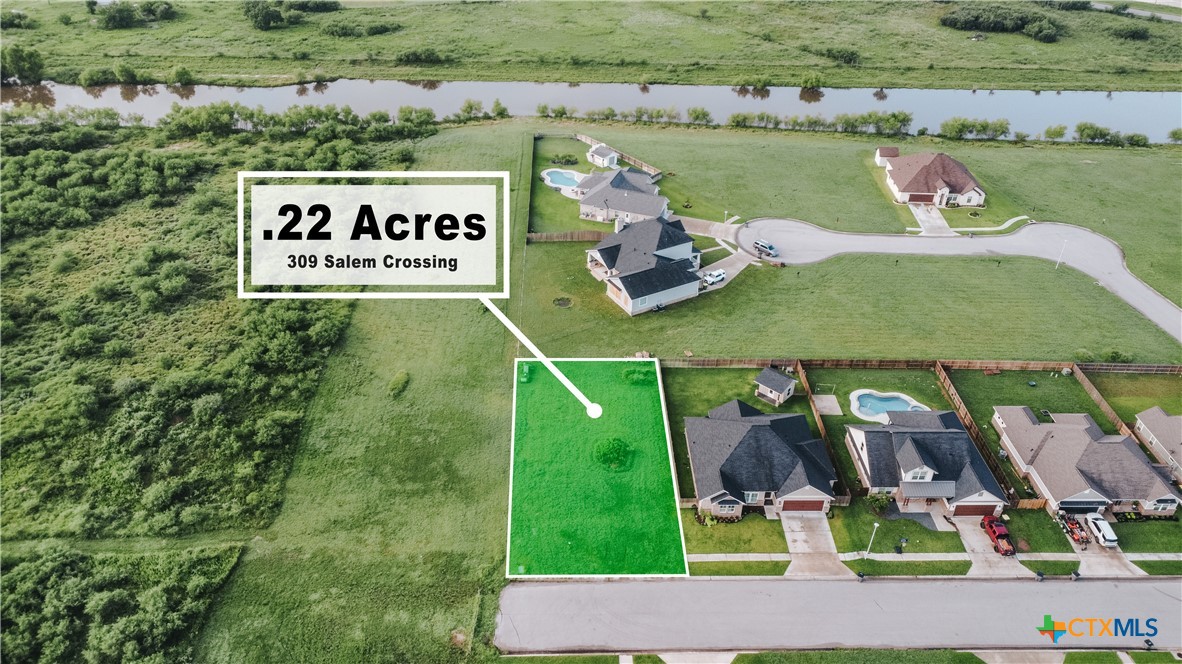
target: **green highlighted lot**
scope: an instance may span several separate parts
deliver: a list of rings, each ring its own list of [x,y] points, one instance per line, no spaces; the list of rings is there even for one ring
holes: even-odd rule
[[[687,574],[658,366],[655,361],[560,361],[555,363],[588,398],[604,408],[599,419],[589,419],[582,404],[538,361],[518,360],[515,373],[514,426],[508,569],[509,576],[624,575],[682,575]]]

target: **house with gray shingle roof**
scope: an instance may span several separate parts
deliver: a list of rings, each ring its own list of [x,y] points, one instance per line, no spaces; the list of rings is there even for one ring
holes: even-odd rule
[[[797,380],[775,368],[769,367],[759,373],[754,381],[756,385],[755,396],[775,406],[781,405],[794,394]]]
[[[951,516],[997,515],[1007,503],[1004,492],[955,414],[950,411],[898,411],[888,413],[888,424],[847,426],[846,442],[852,452],[862,484],[872,492],[891,494],[902,509],[919,499],[927,506],[941,501]]]
[[[605,282],[608,297],[631,315],[646,312],[658,306],[663,306],[694,297],[698,294],[701,280],[699,273],[701,252],[693,246],[693,242],[679,220],[648,219],[626,225],[587,251],[587,268],[597,280]]]
[[[876,153],[876,163],[885,164],[887,184],[897,203],[913,203],[932,204],[938,207],[959,206],[984,206],[985,193],[979,183],[964,164],[944,153],[928,153],[900,156],[896,149],[880,148]],[[889,153],[893,151],[894,155],[889,157],[883,154],[884,149]]]
[[[1021,406],[997,406],[991,421],[1018,471],[1030,479],[1047,501],[1049,511],[1061,510],[1074,513],[1111,511],[1141,511],[1164,515],[1173,514],[1178,505],[1179,496],[1155,469],[1131,437],[1119,435],[1106,435],[1088,414],[1050,414],[1051,422],[1040,422],[1029,407]]]
[[[659,195],[659,188],[652,180],[652,176],[639,170],[628,168],[593,173],[580,180],[575,191],[580,200],[580,218],[615,223],[618,231],[624,225],[649,219],[665,219],[669,217],[668,198]]]
[[[712,409],[706,417],[685,417],[685,428],[696,496],[699,510],[718,516],[740,516],[745,508],[762,510],[767,518],[777,518],[781,512],[808,511],[827,512],[834,495],[835,471],[823,442],[814,436],[804,414],[767,414],[740,400],[735,400]]]
[[[1159,405],[1137,414],[1134,432],[1146,445],[1161,463],[1165,465],[1170,473],[1177,481],[1182,482],[1182,415],[1169,415]]]
[[[619,155],[607,145],[602,143],[591,146],[586,155],[587,159],[593,164],[598,167],[605,168],[617,168]]]

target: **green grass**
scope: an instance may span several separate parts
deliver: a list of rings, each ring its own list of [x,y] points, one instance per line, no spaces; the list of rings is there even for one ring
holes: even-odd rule
[[[733,562],[689,562],[689,568],[691,576],[783,576],[790,563],[786,561],[737,561]]]
[[[908,553],[956,553],[965,551],[958,532],[931,531],[915,522],[907,519],[888,520],[872,512],[864,499],[855,498],[849,507],[834,507],[830,525],[838,552],[865,551],[870,539],[874,523],[878,522],[880,526],[875,534],[871,551],[877,553],[891,553],[903,537],[908,540],[900,559],[906,561]]]
[[[896,664],[982,664],[982,660],[972,653],[947,650],[909,650],[833,649],[835,650],[776,652],[740,654],[733,660],[733,664],[878,664],[886,659]]]
[[[987,376],[981,370],[951,370],[949,374],[957,391],[994,452],[1000,450],[1000,437],[991,421],[994,406],[1029,406],[1040,421],[1051,421],[1040,412],[1045,409],[1053,413],[1089,413],[1106,433],[1115,433],[1115,429],[1076,379],[1047,371],[1004,371],[999,375]],[[1014,487],[1021,494],[1027,483],[1019,478],[1012,461],[998,459]],[[1037,386],[1029,387],[1030,380],[1036,382]]]
[[[1136,415],[1154,406],[1161,406],[1168,414],[1182,414],[1182,376],[1172,375],[1101,373],[1088,373],[1088,377],[1123,422],[1135,422]]]
[[[1178,658],[1174,657],[1173,653],[1168,651],[1156,651],[1152,652],[1138,651],[1128,651],[1127,653],[1136,664],[1159,664],[1170,663],[1179,661]]]
[[[741,399],[765,412],[804,414],[813,432],[819,437],[819,433],[812,416],[806,396],[801,392],[777,408],[754,397],[754,379],[760,369],[729,369],[690,368],[686,369],[662,369],[680,493],[683,498],[694,497],[694,488],[685,435],[685,417],[703,417],[712,409],[734,399]]]
[[[1182,15],[1182,8],[1177,7],[1170,5],[1157,4],[1148,2],[1139,2],[1133,1],[1127,3],[1132,9],[1139,9],[1159,14]]]
[[[1175,553],[1179,551],[1179,544],[1182,540],[1182,521],[1156,520],[1142,520],[1133,522],[1118,522],[1111,524],[1117,536],[1121,550],[1129,552]]]
[[[1041,571],[1048,576],[1067,576],[1079,569],[1080,563],[1076,561],[1053,561],[1031,560],[1024,560],[1020,563],[1033,572]]]
[[[579,219],[579,201],[564,196],[546,185],[540,174],[544,169],[557,168],[572,170],[585,174],[589,173],[595,168],[586,158],[587,145],[574,139],[564,138],[542,138],[534,141],[533,174],[533,185],[530,200],[530,210],[529,227],[531,232],[557,232],[583,230],[612,231],[612,224]],[[580,159],[578,165],[561,165],[550,162],[555,156],[564,154],[574,154]]]
[[[1182,561],[1134,561],[1135,566],[1136,565],[1151,575],[1182,576]]]
[[[500,657],[497,661],[503,664],[618,664],[620,658],[616,655],[561,655],[557,656],[524,656],[514,657],[508,656]]]
[[[510,575],[685,574],[685,568],[663,408],[654,361],[559,362],[555,363],[591,401],[604,407],[602,417],[591,420],[584,407],[539,361],[520,361],[533,370],[528,382],[517,381],[509,563]],[[618,440],[620,456],[606,460],[603,445]],[[647,377],[630,379],[635,373],[647,371]]]
[[[1065,664],[1119,664],[1122,660],[1115,652],[1105,651],[1097,652],[1067,652],[1062,662]]]
[[[293,82],[297,74],[368,79],[517,80],[707,83],[730,85],[767,76],[773,84],[798,85],[805,73],[819,72],[828,86],[1086,89],[1178,89],[1178,52],[1170,47],[1181,32],[1175,24],[1149,24],[1154,37],[1146,42],[1119,40],[1107,28],[1129,20],[1097,12],[1047,12],[1068,29],[1060,42],[1046,45],[1021,34],[990,34],[989,39],[966,46],[969,33],[939,26],[938,20],[948,7],[917,3],[898,6],[871,2],[783,4],[637,2],[621,7],[580,3],[434,4],[353,6],[336,14],[308,14],[304,25],[261,32],[251,28],[235,3],[190,2],[178,7],[180,18],[149,28],[112,31],[97,30],[81,5],[58,6],[24,1],[10,4],[39,20],[39,29],[5,31],[5,41],[42,50],[51,77],[70,77],[82,68],[126,62],[145,75],[160,79],[182,61],[200,81],[251,85],[278,85]],[[360,26],[396,22],[403,29],[375,37],[337,38],[321,33],[324,24],[343,20]],[[822,46],[857,46],[863,64],[850,68],[805,50],[818,45],[817,34],[823,34]],[[394,59],[406,50],[432,48],[450,60],[432,67],[399,65]],[[61,12],[74,18],[69,27],[57,22]],[[295,60],[298,51],[314,54],[313,60]],[[654,30],[665,37],[653,41]]]
[[[1004,514],[1010,518],[1006,523],[1011,536],[1020,552],[1059,553],[1069,553],[1073,551],[1070,543],[1057,522],[1043,509],[1031,509],[1023,510],[1011,509]]]
[[[871,560],[851,560],[843,563],[855,572],[862,572],[868,576],[955,576],[967,574],[972,563],[968,561],[912,561],[890,562]]]
[[[712,526],[704,526],[697,523],[692,509],[681,509],[681,518],[687,553],[787,553],[787,546],[782,526],[779,520],[770,520],[758,514],[749,514],[738,523],[717,523]]]

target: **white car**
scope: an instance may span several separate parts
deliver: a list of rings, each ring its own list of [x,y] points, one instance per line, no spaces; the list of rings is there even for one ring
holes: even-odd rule
[[[1100,513],[1093,512],[1086,514],[1084,518],[1098,543],[1107,548],[1113,548],[1117,547],[1118,543],[1117,537],[1110,525]]]
[[[722,269],[718,269],[705,274],[703,278],[707,286],[708,285],[713,285],[726,279],[726,271]]]
[[[775,246],[764,240],[761,239],[754,242],[753,246],[757,253],[766,255],[770,257],[778,257],[779,253]]]

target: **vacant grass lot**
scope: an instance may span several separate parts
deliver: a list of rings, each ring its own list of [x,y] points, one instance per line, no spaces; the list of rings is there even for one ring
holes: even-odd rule
[[[862,572],[868,576],[954,576],[967,574],[971,566],[971,561],[912,561],[890,562],[871,560],[853,560],[845,562],[846,566],[855,572]]]
[[[738,561],[734,562],[689,562],[689,568],[691,576],[783,576],[790,563],[786,561]]]
[[[1042,414],[1042,409],[1053,413],[1089,413],[1106,433],[1116,433],[1115,429],[1075,378],[1050,372],[1032,371],[1004,371],[999,375],[987,376],[980,370],[951,370],[949,375],[971,415],[995,453],[1001,450],[1000,437],[991,421],[994,406],[1029,406],[1040,421],[1051,422],[1050,418]],[[1014,488],[1020,492],[1028,483],[1019,477],[1011,461],[998,458]],[[1027,385],[1031,381],[1038,383],[1034,388]]]
[[[1069,541],[1058,523],[1043,509],[1020,510],[1015,509],[1006,511],[1005,515],[1009,517],[1006,525],[1019,552],[1062,553],[1069,553],[1073,551]]]
[[[1168,414],[1182,414],[1182,376],[1170,375],[1151,375],[1104,373],[1088,373],[1088,377],[1124,422],[1135,422],[1137,414],[1155,406],[1161,406]]]
[[[781,522],[777,520],[770,520],[759,514],[748,514],[739,523],[717,523],[711,526],[703,526],[696,522],[693,509],[682,509],[680,512],[687,553],[787,553],[787,545]]]
[[[189,2],[179,6],[180,18],[147,28],[112,31],[97,30],[81,5],[49,5],[27,1],[8,3],[39,20],[39,29],[5,31],[5,40],[43,50],[51,78],[67,78],[86,67],[126,62],[153,78],[162,78],[181,60],[200,81],[255,85],[278,85],[313,76],[394,79],[598,81],[737,84],[763,77],[778,85],[798,85],[804,73],[819,72],[828,86],[1088,89],[1178,89],[1180,25],[1149,24],[1152,38],[1145,42],[1115,39],[1107,30],[1130,19],[1093,12],[1046,11],[1068,29],[1060,42],[1046,45],[1020,34],[992,34],[983,42],[969,41],[970,33],[939,26],[938,20],[950,7],[923,3],[678,3],[643,2],[604,6],[582,2],[479,4],[447,3],[352,6],[334,14],[308,14],[304,25],[261,32],[251,28],[236,3]],[[402,29],[383,35],[355,38],[323,35],[323,25],[338,22],[355,25],[396,24]],[[848,68],[809,51],[827,47],[857,47],[862,65]],[[434,48],[448,62],[431,66],[399,65],[395,58],[409,50]],[[63,11],[74,19],[69,26],[57,22]]]
[[[1135,552],[1177,553],[1182,542],[1182,521],[1156,520],[1142,520],[1134,522],[1119,522],[1111,524],[1118,538],[1119,544],[1122,551]]]
[[[931,357],[1041,359],[1069,356],[1074,347],[1107,348],[1118,344],[1139,361],[1177,361],[1182,355],[1176,341],[1083,275],[1037,259],[977,259],[904,257],[840,256],[818,264],[781,269],[763,266],[747,268],[724,288],[675,305],[664,312],[628,317],[585,269],[585,251],[591,243],[530,244],[524,253],[524,279],[530,286],[512,307],[520,328],[551,355],[626,356],[644,349],[662,357],[680,356],[687,349],[700,356],[899,357]],[[570,298],[572,306],[560,309],[553,303],[556,298]],[[1094,311],[1125,312],[1120,316],[1094,316]],[[939,283],[939,298],[929,293]]]
[[[704,417],[711,409],[735,399],[740,399],[767,413],[789,413],[804,414],[814,434],[820,437],[805,395],[798,394],[777,408],[754,397],[754,379],[760,369],[728,369],[688,368],[684,369],[662,369],[680,493],[683,498],[694,497],[694,487],[685,434],[685,417]]]
[[[591,401],[604,407],[602,417],[590,420],[582,404],[538,361],[520,361],[520,366],[532,369],[527,382],[517,381],[508,571],[514,575],[686,574],[666,429],[655,361],[564,361],[555,363]]]

